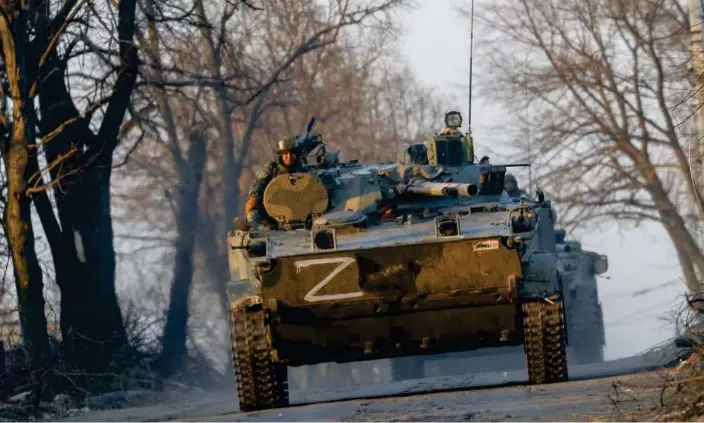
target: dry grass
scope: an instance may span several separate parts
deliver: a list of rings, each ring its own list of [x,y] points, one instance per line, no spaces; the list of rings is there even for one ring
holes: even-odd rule
[[[164,390],[173,391],[188,390],[211,383],[220,376],[214,369],[198,348],[190,348],[180,372],[167,380],[161,378],[153,368],[161,350],[159,339],[154,334],[159,334],[163,323],[159,318],[145,319],[142,310],[128,307],[124,322],[129,336],[129,347],[117,357],[113,366],[103,374],[76,373],[65,368],[62,357],[60,336],[52,339],[52,356],[50,365],[37,380],[41,380],[40,386],[28,384],[28,370],[25,353],[16,332],[17,325],[9,324],[0,329],[0,341],[4,341],[4,369],[0,369],[0,421],[52,420],[68,412],[85,407],[92,409],[117,408],[133,404],[139,396],[150,397],[151,393]]]
[[[688,340],[691,345],[689,356],[672,367],[658,372],[659,377],[651,382],[628,385],[620,384],[614,384],[614,394],[610,396],[619,421],[704,421],[704,338],[701,320],[704,313],[701,307],[702,301],[695,301],[688,299],[687,306],[678,313],[675,320],[682,339]],[[637,403],[637,407],[626,406],[627,401],[633,401]],[[629,392],[629,398],[625,399],[621,393]],[[626,408],[629,412],[622,412]]]
[[[619,421],[704,421],[704,345],[699,345],[689,358],[673,369],[659,371],[660,380],[644,383],[634,384],[614,383],[614,392],[611,396],[612,403]]]

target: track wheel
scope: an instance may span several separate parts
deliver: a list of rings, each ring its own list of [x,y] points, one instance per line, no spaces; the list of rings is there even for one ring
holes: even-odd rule
[[[241,411],[249,411],[285,407],[289,405],[287,366],[283,364],[273,362],[272,357],[271,335],[266,313],[260,305],[239,305],[232,308],[230,312],[230,321],[234,370],[237,382],[237,391]]]
[[[537,384],[562,382],[568,380],[568,375],[566,355],[566,336],[563,304],[560,298],[549,303],[545,301],[522,304],[525,340],[524,345],[526,356],[530,383]]]

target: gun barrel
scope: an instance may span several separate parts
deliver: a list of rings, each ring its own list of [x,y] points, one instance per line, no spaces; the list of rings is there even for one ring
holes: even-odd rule
[[[405,186],[398,190],[400,192],[407,192],[420,195],[444,197],[471,197],[475,195],[479,192],[478,186],[474,184],[458,183],[446,183],[425,181]]]

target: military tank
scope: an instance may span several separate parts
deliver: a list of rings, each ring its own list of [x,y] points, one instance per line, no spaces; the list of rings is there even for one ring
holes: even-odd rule
[[[320,135],[300,140],[307,154],[316,149],[315,160],[303,173],[281,175],[271,180],[262,197],[268,223],[247,228],[239,221],[237,230],[228,233],[227,242],[231,278],[227,285],[233,361],[240,409],[244,411],[288,406],[287,368],[328,362],[345,363],[378,359],[411,357],[507,346],[524,346],[530,384],[553,383],[568,380],[562,283],[557,264],[553,208],[539,191],[535,201],[512,199],[503,190],[506,167],[492,165],[486,158],[476,163],[472,138],[460,132],[461,114],[451,111],[445,117],[446,129],[429,140],[425,158],[413,164],[392,163],[366,164],[339,161],[339,153],[328,153]]]

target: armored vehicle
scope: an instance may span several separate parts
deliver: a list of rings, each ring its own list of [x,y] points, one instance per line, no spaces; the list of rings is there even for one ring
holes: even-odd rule
[[[231,279],[227,286],[234,368],[241,411],[288,406],[287,367],[330,362],[339,363],[464,351],[491,347],[524,345],[531,384],[552,383],[568,380],[562,284],[558,269],[554,233],[554,211],[541,192],[534,201],[511,199],[503,190],[506,167],[475,160],[472,137],[460,133],[461,117],[456,111],[446,114],[446,129],[429,140],[425,158],[410,164],[341,162],[337,153],[328,153],[320,135],[302,140],[308,156],[315,150],[315,162],[302,173],[280,175],[271,180],[263,195],[267,223],[250,228],[239,220],[237,230],[228,233],[228,251]]]
[[[582,250],[581,243],[573,240],[565,240],[565,229],[556,229],[555,234],[558,257],[558,267],[562,276],[565,295],[564,301],[565,305],[569,348],[579,364],[603,361],[603,350],[605,343],[605,334],[602,310],[598,295],[596,276],[605,273],[608,269],[608,258],[595,252]]]
[[[567,356],[571,363],[583,364],[603,361],[603,349],[605,345],[605,335],[602,311],[598,296],[597,277],[608,270],[608,260],[606,256],[590,251],[582,250],[580,241],[566,239],[566,231],[562,229],[554,229],[557,255],[557,265],[561,275],[564,293],[565,315],[567,331]],[[520,347],[492,348],[467,352],[391,359],[392,380],[418,379],[430,374],[434,376],[521,369],[526,367],[526,361]]]

